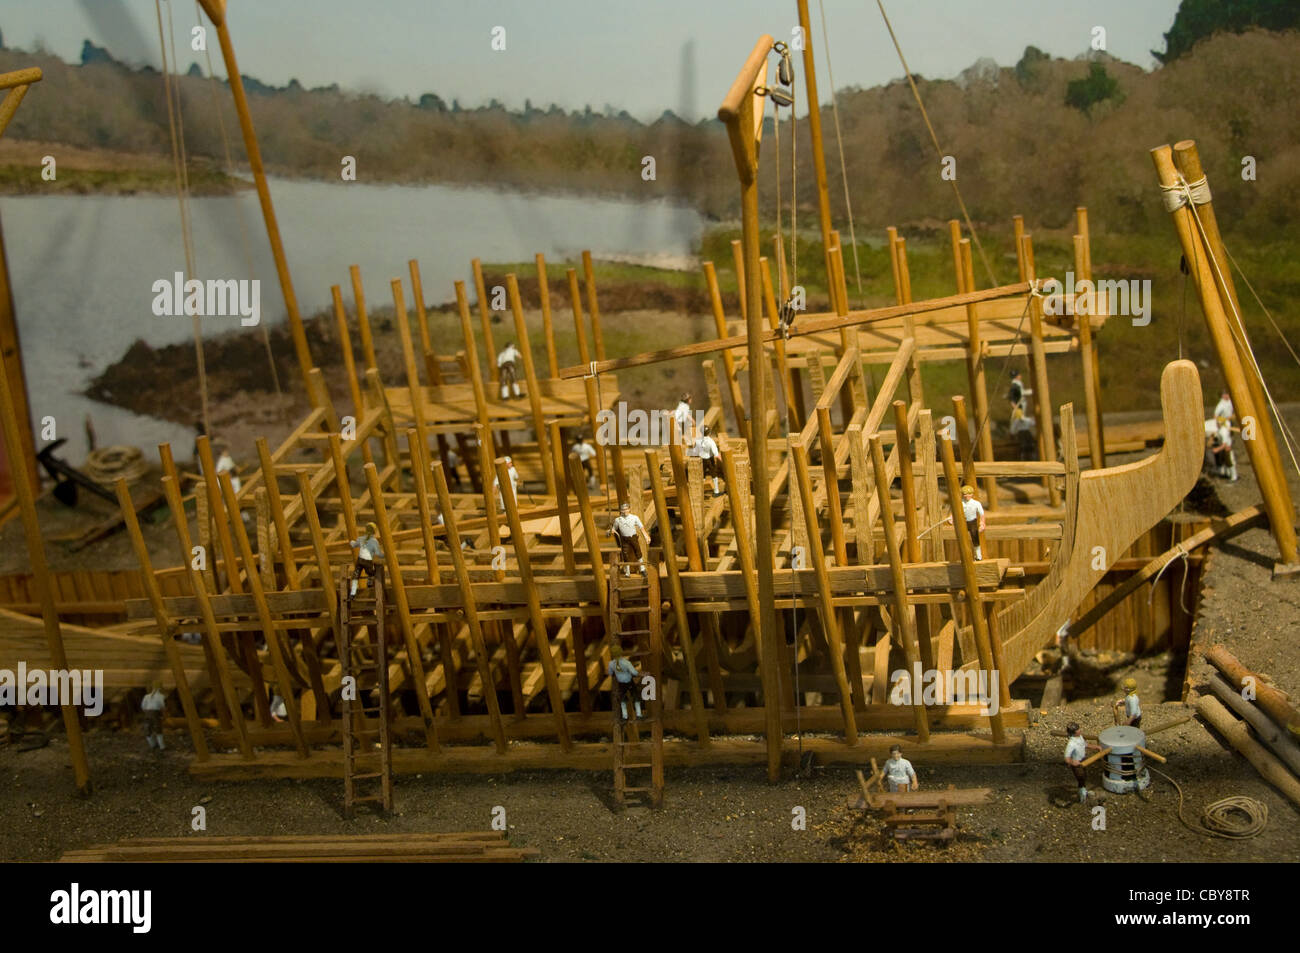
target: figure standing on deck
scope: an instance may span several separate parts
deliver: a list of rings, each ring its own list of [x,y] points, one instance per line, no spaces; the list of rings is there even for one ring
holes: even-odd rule
[[[365,524],[364,533],[350,543],[351,548],[357,550],[357,554],[349,590],[349,600],[356,595],[360,578],[363,574],[372,577],[368,585],[373,586],[373,582],[377,561],[382,560],[384,555],[377,538],[378,528],[374,522]]]
[[[517,502],[517,495],[520,478],[518,471],[514,466],[511,455],[503,458],[507,466],[507,473],[510,484],[511,500]],[[499,507],[504,510],[504,501],[501,495],[500,481],[498,476],[493,482],[494,494]]]
[[[974,560],[982,560],[982,549],[980,543],[980,534],[985,531],[986,527],[985,513],[982,505],[975,496],[975,491],[972,486],[966,485],[961,488],[962,501],[961,505],[964,521],[970,536],[974,552]],[[944,522],[953,522],[953,516],[949,515]]]
[[[675,438],[688,447],[692,445],[694,438],[694,425],[692,405],[692,394],[683,392],[673,413],[673,417],[676,427]]]
[[[510,397],[519,399],[522,395],[518,382],[518,375],[517,362],[522,360],[523,355],[511,340],[497,356],[496,361],[498,370],[501,400]]]
[[[141,703],[141,709],[144,714],[144,725],[147,742],[150,749],[161,751],[165,749],[162,731],[163,710],[165,705],[165,696],[162,691],[162,683],[154,682],[150,692],[145,695]]]
[[[640,563],[640,572],[644,575],[646,571],[645,556],[648,550],[649,535],[640,518],[631,512],[631,506],[627,501],[620,505],[620,515],[614,519],[610,528],[610,534],[614,536],[619,545],[620,557],[624,564],[624,575],[630,575],[630,568],[627,564],[635,560]]]
[[[588,487],[596,490],[598,483],[595,467],[595,462],[597,455],[597,451],[591,444],[587,435],[584,433],[579,435],[572,445],[570,452],[577,456],[587,479]]]
[[[1073,721],[1066,726],[1068,738],[1064,754],[1064,760],[1075,778],[1078,788],[1079,803],[1086,803],[1088,792],[1086,786],[1086,771],[1082,763],[1086,758],[1088,749],[1101,750],[1099,746],[1088,743],[1083,736],[1080,726]]]
[[[700,458],[703,465],[703,475],[707,478],[711,478],[714,498],[722,495],[719,486],[719,480],[721,475],[720,452],[717,444],[712,437],[708,426],[701,426],[700,434],[691,448],[689,454]]]

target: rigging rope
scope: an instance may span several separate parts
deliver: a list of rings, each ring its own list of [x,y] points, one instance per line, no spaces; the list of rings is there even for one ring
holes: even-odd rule
[[[188,208],[188,178],[182,157],[183,144],[178,141],[179,113],[179,102],[174,102],[171,71],[168,64],[167,43],[162,21],[161,0],[155,0],[156,15],[162,61],[162,70],[173,157],[173,164],[180,210],[183,246],[187,272],[192,279],[196,274]],[[199,316],[193,313],[192,320],[200,397],[201,419],[205,433],[212,434],[209,417],[209,404],[201,325]],[[168,20],[171,24],[171,8],[168,0]],[[174,61],[174,34],[172,45]],[[179,100],[179,89],[175,98]]]
[[[1175,779],[1151,765],[1150,771],[1166,779],[1174,786],[1178,795],[1178,819],[1190,830],[1201,835],[1230,839],[1249,839],[1263,832],[1268,820],[1268,808],[1265,803],[1247,796],[1232,796],[1215,801],[1204,808],[1197,827],[1183,817],[1183,793],[1181,787]]]
[[[846,166],[831,59],[826,19],[822,0],[818,0],[824,46],[826,53],[827,70],[831,93],[831,103],[842,179],[855,269],[855,277],[860,306],[863,306],[863,292],[858,253]]]
[[[881,0],[876,0],[878,6],[903,67],[905,76],[920,110],[935,149],[942,160],[945,155],[940,145],[901,48]],[[978,250],[992,286],[996,287],[999,283],[995,276],[990,262],[975,229],[955,178],[949,180],[951,184],[968,229],[975,245]]]
[[[234,178],[234,164],[229,139],[225,125],[216,79],[209,48],[205,42],[204,50],[210,89],[223,147],[226,173]],[[233,199],[241,240],[241,247],[244,256],[247,275],[251,280],[255,275],[247,226],[239,196],[234,194]],[[262,337],[267,356],[271,377],[277,397],[283,396],[277,368],[271,346],[268,325],[264,322],[259,322]],[[198,0],[195,0],[196,23],[201,26],[201,15]]]

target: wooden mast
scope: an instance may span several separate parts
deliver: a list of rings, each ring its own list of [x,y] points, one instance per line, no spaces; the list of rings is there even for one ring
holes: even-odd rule
[[[767,453],[768,374],[763,339],[757,177],[759,139],[762,126],[762,111],[757,109],[755,88],[765,81],[767,56],[775,42],[769,34],[760,37],[719,109],[718,116],[727,129],[742,192],[742,240],[744,252],[746,342],[749,374],[750,454],[752,464],[760,614],[756,624],[761,647],[760,663],[763,692],[769,780],[780,779],[782,738],[775,611],[770,488]]]
[[[259,147],[226,21],[226,0],[198,0],[216,29],[241,130],[250,167],[254,180],[284,300],[295,351],[307,392],[312,393],[308,375],[313,365],[274,210],[262,163]]]
[[[1258,422],[1268,410],[1256,406],[1229,327],[1228,320],[1207,256],[1208,251],[1201,239],[1190,208],[1185,204],[1172,210],[1171,215],[1197,290],[1212,342],[1218,356],[1228,390],[1240,420],[1252,415]],[[1298,563],[1296,533],[1293,521],[1294,515],[1285,481],[1274,467],[1261,440],[1244,440],[1269,517],[1270,527],[1279,549],[1282,564],[1287,566]],[[1179,185],[1179,174],[1174,165],[1171,147],[1165,144],[1150,151],[1162,188],[1173,189]]]
[[[23,382],[11,380],[10,358],[7,352],[0,364],[0,417],[5,445],[11,456],[13,485],[21,516],[50,658],[55,668],[67,671],[69,667],[64,646],[36,508],[35,496],[40,482],[33,480],[34,455],[29,465],[22,453],[26,447],[24,431],[30,444],[30,421],[27,414],[19,417],[20,402],[16,397]],[[85,794],[90,790],[89,768],[76,707],[68,699],[62,699],[61,712],[68,740],[76,788]],[[43,74],[36,67],[0,75],[0,88],[9,90],[0,106],[0,136],[4,132],[31,84],[41,80]],[[13,343],[16,352],[16,336]]]
[[[808,6],[807,0],[797,0],[799,24],[803,35],[803,51],[804,77],[808,108],[809,135],[811,140],[815,178],[817,187],[819,219],[824,255],[830,256],[832,222],[829,202],[823,143]],[[833,284],[829,279],[830,271],[828,256],[828,286]],[[835,290],[831,287],[831,294],[836,294]],[[797,235],[791,239],[797,242]]]

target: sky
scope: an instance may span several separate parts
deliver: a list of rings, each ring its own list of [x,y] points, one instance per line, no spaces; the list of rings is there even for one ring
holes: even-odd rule
[[[653,120],[667,108],[692,121],[712,116],[758,36],[767,33],[789,42],[798,19],[794,0],[281,0],[228,0],[228,19],[241,73],[280,87],[294,77],[306,87],[330,85],[397,98],[431,92],[469,108],[497,99],[513,110],[525,105],[625,110],[642,120]],[[983,56],[1011,67],[1031,44],[1055,56],[1072,58],[1088,50],[1096,27],[1104,27],[1107,53],[1148,69],[1156,65],[1150,51],[1163,49],[1179,0],[886,0],[885,6],[912,71],[933,78],[951,78]],[[0,0],[0,27],[6,47],[32,49],[37,43],[68,62],[78,62],[85,38],[129,62],[160,65],[155,0]],[[830,52],[835,87],[877,85],[901,77],[903,72],[874,0],[822,0],[832,42]],[[182,71],[203,55],[189,52],[189,35],[197,21],[194,0],[161,0],[164,26],[170,2]],[[808,0],[820,90],[824,100],[830,87],[818,0]],[[225,75],[214,36],[210,48],[217,75]],[[493,50],[495,31],[505,50]]]

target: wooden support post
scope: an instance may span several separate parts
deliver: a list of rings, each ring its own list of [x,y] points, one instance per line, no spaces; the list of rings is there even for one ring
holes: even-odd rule
[[[1054,428],[1052,423],[1054,414],[1051,402],[1045,352],[1043,341],[1043,315],[1042,298],[1038,295],[1031,295],[1029,306],[1031,341],[1031,361],[1034,379],[1034,394],[1038,444],[1040,458],[1045,461],[1055,461],[1057,454]],[[1021,243],[1021,255],[1027,280],[1036,281],[1036,274],[1031,234],[1024,234]],[[1059,506],[1061,502],[1060,488],[1053,476],[1045,476],[1043,480],[1048,492],[1050,506]]]
[[[527,327],[524,317],[516,276],[512,273],[506,276],[508,298],[513,314],[516,333],[523,359],[526,382],[541,466],[547,495],[554,496],[556,492],[555,477],[551,467],[551,456],[547,445],[548,437],[542,405],[541,391],[536,373]]]
[[[497,352],[494,344],[491,327],[491,312],[488,305],[487,294],[481,263],[478,258],[474,258],[471,263],[476,292],[478,308],[483,339],[484,357],[489,370],[489,378],[495,386],[498,380],[498,370],[495,359]],[[477,355],[477,350],[471,333],[466,343],[467,354]]]
[[[597,536],[594,518],[580,461],[575,454],[570,454],[568,458],[569,483],[577,498],[584,529],[584,535],[602,612],[608,612],[608,596],[604,562],[600,550],[600,537]]]
[[[957,438],[963,464],[963,480],[965,484],[973,486],[976,484],[974,458],[965,401],[959,394],[952,398]]]
[[[352,490],[346,461],[342,452],[340,438],[335,434],[331,434],[328,441],[329,452],[334,471],[336,488],[338,492],[345,529],[349,539],[354,539],[359,535],[352,496]],[[325,589],[331,589],[331,579],[322,579]]]
[[[846,742],[851,746],[858,744],[854,702],[854,697],[862,692],[862,685],[850,686],[845,666],[844,647],[834,606],[813,498],[806,447],[793,441],[791,447],[793,467],[792,474],[798,483],[800,495],[803,501],[803,512],[808,538],[808,554],[811,558],[819,592],[819,612],[831,657],[832,670],[839,690]]]
[[[1096,338],[1091,336],[1091,355],[1092,375],[1091,380],[1085,383],[1092,387],[1097,408],[1098,426],[1103,464],[1105,459],[1105,443],[1104,420],[1101,398],[1100,364],[1098,346]],[[1077,230],[1083,241],[1084,270],[1081,277],[1092,285],[1094,279],[1092,265],[1090,237],[1086,207],[1080,206],[1076,208]],[[1094,283],[1093,290],[1097,290]]]
[[[964,270],[961,252],[961,243],[962,239],[960,222],[954,218],[948,221],[952,253],[953,257],[957,291],[959,294],[975,289],[966,287]]]
[[[582,309],[581,296],[576,271],[569,268],[566,272],[575,327],[576,340],[582,365],[586,368],[591,364],[591,356],[588,344]],[[595,377],[584,371],[583,381],[589,416],[588,426],[594,438],[597,432],[597,422],[601,408],[599,402],[597,385]],[[609,478],[606,447],[597,440],[598,453],[596,458],[599,482],[604,486],[608,486]]]
[[[1256,408],[1262,412],[1256,418],[1257,438],[1263,442],[1275,469],[1279,488],[1285,495],[1292,512],[1294,508],[1268,402],[1243,320],[1237,292],[1212,201],[1208,199],[1196,206],[1200,227],[1204,232],[1204,240],[1213,261],[1208,268],[1213,274],[1239,360],[1243,368],[1247,389]],[[1173,146],[1174,160],[1186,181],[1191,184],[1205,178],[1195,140],[1182,140]]]
[[[833,546],[837,565],[842,566],[848,565],[847,551],[843,523],[843,516],[838,481],[838,476],[829,408],[819,405],[817,409],[818,421],[818,434],[820,442],[824,481]]]
[[[704,555],[701,551],[701,539],[689,486],[689,475],[687,470],[685,457],[680,443],[674,439],[669,445],[669,452],[672,465],[676,495],[676,502],[681,522],[686,554],[692,570],[701,571],[705,570]]]
[[[162,594],[140,526],[128,485],[124,479],[118,478],[115,488],[123,521],[139,564],[142,581],[176,685],[177,695],[182,705],[197,761],[207,761],[211,756],[186,672],[174,639],[175,628],[166,612]]]
[[[1019,281],[1025,281],[1027,277],[1026,258],[1023,246],[1025,234],[1023,215],[1013,215],[1013,238],[1017,260]]]
[[[737,431],[745,441],[749,440],[749,423],[745,416],[745,407],[739,384],[738,373],[734,356],[730,351],[723,351],[723,363],[737,426]],[[710,296],[712,310],[719,339],[726,338],[726,320],[715,268],[712,262],[704,262],[703,269]]]
[[[411,464],[417,507],[419,512],[421,536],[424,549],[428,584],[434,586],[442,584],[433,530],[434,522],[433,515],[429,504],[428,483],[430,471],[429,467],[428,448],[420,441],[418,433],[413,429],[408,429],[407,434],[408,446],[411,452]]]
[[[751,426],[750,450],[754,476],[756,559],[759,582],[760,612],[757,631],[769,657],[775,657],[777,636],[774,609],[774,566],[772,556],[772,538],[769,463],[767,456],[767,417],[769,402],[763,343],[760,298],[762,292],[758,258],[760,238],[757,182],[758,148],[754,130],[761,130],[761,122],[756,122],[754,89],[766,76],[766,59],[774,42],[770,36],[760,38],[717,113],[726,126],[742,192],[742,228],[744,255],[746,341],[749,370]],[[772,705],[764,706],[769,779],[776,782],[780,778],[782,739],[779,707]],[[852,725],[851,695],[844,706]]]
[[[794,381],[790,369],[785,341],[779,338],[772,344],[778,369],[786,407],[791,419],[791,427],[801,426],[803,422],[796,413]],[[759,258],[759,268],[762,281],[762,298],[771,329],[779,328],[779,316],[773,290],[771,272],[766,257]]]
[[[531,562],[516,502],[511,494],[503,494],[512,543],[525,593],[536,650],[540,658],[544,679],[562,750],[570,751],[571,744],[554,655],[534,579]],[[509,484],[508,468],[503,459],[498,459],[495,464],[497,475],[503,487]],[[513,638],[512,633],[506,632],[507,638]]]
[[[280,696],[283,700],[299,757],[308,759],[310,752],[303,730],[298,705],[281,642],[281,633],[277,631],[274,619],[267,604],[261,578],[258,572],[254,571],[255,560],[242,519],[238,516],[239,510],[229,472],[220,475],[220,481],[226,507],[226,518],[232,523],[235,538],[247,572],[249,588],[272,663]]]
[[[894,624],[907,661],[910,683],[912,675],[920,665],[919,643],[914,624],[913,611],[909,605],[902,560],[897,541],[897,533],[884,455],[880,435],[871,435],[870,440],[871,457],[876,475],[876,488],[881,510],[884,542],[890,568],[893,593]],[[919,742],[926,743],[929,739],[929,721],[920,685],[910,684],[910,695],[915,726]],[[900,445],[900,459],[904,456]]]
[[[991,433],[991,423],[984,363],[984,349],[981,339],[978,316],[974,305],[969,305],[967,309],[968,331],[968,370],[972,391],[976,421],[976,436],[979,460],[990,461],[994,460]],[[969,239],[963,239],[960,246],[966,291],[976,290],[970,243]],[[998,508],[996,477],[990,476],[984,479],[984,487],[990,511]]]
[[[346,314],[339,285],[332,285],[331,293],[346,378],[353,405],[353,412],[359,420],[365,410],[358,378]]]
[[[818,197],[819,220],[823,249],[828,249],[831,243],[831,231],[832,227],[819,108],[810,20],[807,0],[797,0],[797,12],[803,37],[803,79],[809,111],[808,118],[813,154],[813,165]]]
[[[963,517],[960,487],[951,441],[939,440],[958,552],[963,572],[965,596],[981,668],[991,676],[996,675],[1001,684],[1002,674],[995,662],[980,593],[972,544]],[[989,715],[989,721],[995,744],[1002,744],[1006,738],[1001,707]]]
[[[556,477],[556,501],[563,555],[565,573],[572,576],[576,571],[573,542],[572,523],[569,507],[569,490],[561,429],[558,422],[553,421],[548,424],[549,429],[553,471]]]
[[[547,355],[547,362],[549,377],[554,379],[559,377],[559,366],[553,330],[553,324],[545,259],[542,253],[536,253],[535,259],[538,275],[540,305],[543,323],[543,332]]]
[[[730,244],[733,255],[733,262],[736,276],[740,308],[743,316],[748,314],[747,303],[747,284],[745,272],[745,259],[742,240],[732,239]]]
[[[907,374],[910,402],[917,405],[924,405],[924,389],[920,356],[918,348],[913,350],[908,367]],[[903,299],[901,303],[905,305],[912,303],[912,292],[906,250],[906,240],[900,237],[895,244],[895,254],[902,290]],[[903,316],[904,337],[916,338],[915,317],[909,313]]]
[[[1090,457],[1094,469],[1105,468],[1104,453],[1101,442],[1100,411],[1096,391],[1093,385],[1096,359],[1092,341],[1091,322],[1089,314],[1080,314],[1076,312],[1075,318],[1083,373],[1082,379],[1085,398]],[[1081,274],[1086,265],[1086,253],[1083,236],[1077,234],[1073,236],[1074,266],[1076,274]]]
[[[3,236],[0,232],[0,360],[4,361],[18,431],[16,444],[6,443],[5,448],[11,468],[25,468],[30,486],[38,490],[40,486],[34,435],[31,425],[31,414],[19,333],[15,313]],[[14,96],[21,97],[26,86],[19,86],[10,91],[5,101]]]
[[[249,740],[243,714],[235,690],[228,660],[213,611],[202,572],[195,567],[195,560],[188,556],[192,552],[191,539],[178,486],[171,477],[163,476],[161,483],[171,512],[176,515],[174,522],[182,552],[188,555],[184,563],[190,577],[192,591],[199,608],[200,617],[204,625],[206,640],[211,649],[219,676],[217,690],[221,692],[226,708],[230,713],[237,744],[244,759],[254,760],[255,756]]]
[[[363,356],[366,369],[377,368],[377,362],[371,328],[366,307],[365,295],[359,266],[354,264],[349,267]]]
[[[438,363],[438,356],[430,334],[426,306],[423,293],[420,270],[417,259],[409,259],[408,266],[411,282],[414,307],[420,339],[420,349],[425,365],[429,383],[435,385],[441,383],[441,375]]]
[[[373,463],[366,463],[363,468],[385,558],[385,580],[393,589],[394,599],[407,656],[410,679],[424,725],[427,748],[431,751],[439,751],[439,746],[428,682],[424,668],[420,645],[415,636],[405,585],[397,552],[397,544],[391,531],[377,468]],[[449,514],[446,518],[449,529],[453,519]],[[485,683],[485,694],[490,686]]]
[[[687,662],[697,737],[702,747],[708,746],[708,721],[698,676],[696,660],[679,572],[675,541],[656,450],[645,450],[648,476],[654,501],[669,586],[669,591],[683,653]],[[712,640],[712,633],[706,626],[702,626],[701,638],[705,647],[715,708],[720,713],[726,712],[725,691],[717,655],[717,646]]]
[[[896,436],[896,441],[906,534],[905,556],[908,562],[920,562],[919,531],[917,523],[917,502],[914,483],[910,428],[906,405],[901,399],[893,402]]]
[[[463,610],[469,630],[476,657],[478,670],[483,686],[484,698],[488,708],[493,735],[498,753],[505,753],[508,747],[489,658],[478,613],[473,587],[461,548],[461,542],[446,480],[441,464],[434,461],[431,468],[447,535],[447,546],[451,556],[461,594]],[[484,470],[484,483],[487,475],[491,470]]]
[[[1219,295],[1208,258],[1208,252],[1200,237],[1191,209],[1185,204],[1172,212],[1175,227],[1200,298],[1208,329],[1223,371],[1226,383],[1239,419],[1251,416],[1258,422],[1266,413],[1266,408],[1256,406],[1233,340],[1224,305]],[[1244,440],[1269,515],[1270,527],[1279,548],[1281,563],[1288,565],[1299,562],[1293,508],[1285,482],[1274,468],[1260,440]],[[1170,189],[1176,186],[1178,174],[1173,164],[1170,147],[1165,144],[1151,151],[1160,185]]]
[[[259,201],[284,300],[292,338],[301,373],[305,384],[308,372],[313,365],[263,166],[260,151],[225,16],[225,4],[219,0],[202,0],[202,5],[215,26],[248,159]]]
[[[420,383],[415,358],[412,338],[401,280],[392,279],[391,286],[401,345],[409,397],[418,443],[422,451],[428,451],[428,442],[424,409],[424,390]],[[416,466],[413,452],[411,458],[412,469]]]
[[[861,565],[870,565],[874,563],[873,521],[869,511],[869,464],[864,445],[861,424],[849,424],[844,436],[849,442],[852,487],[852,497],[854,509],[854,529],[856,545],[856,562]]]
[[[325,537],[319,519],[319,515],[309,477],[305,471],[299,470],[297,474],[300,497],[303,503],[304,514],[312,540],[313,552],[320,578],[320,587],[323,592],[330,620],[330,631],[334,631],[337,621],[338,612],[336,602],[332,594],[332,570]],[[356,538],[355,528],[350,533],[350,538]],[[349,508],[351,495],[346,495]]]
[[[582,255],[582,262],[587,295],[588,309],[591,322],[593,343],[597,360],[602,361],[606,360],[606,353],[598,301],[592,258],[590,250],[583,250]]]

